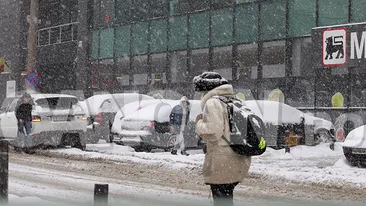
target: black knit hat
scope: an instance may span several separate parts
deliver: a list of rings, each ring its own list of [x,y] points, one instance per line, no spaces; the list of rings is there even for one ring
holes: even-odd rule
[[[219,74],[215,72],[205,72],[198,76],[195,76],[193,80],[195,91],[209,91],[219,86],[223,85],[228,84],[228,81]]]

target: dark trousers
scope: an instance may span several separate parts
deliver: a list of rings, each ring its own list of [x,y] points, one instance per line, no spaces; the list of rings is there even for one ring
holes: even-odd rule
[[[235,187],[238,183],[237,181],[236,183],[226,184],[212,184],[210,185],[212,193],[213,199],[213,205],[216,206],[233,206],[233,192]]]
[[[31,121],[28,120],[23,122],[22,123],[18,122],[18,129],[17,133],[18,139],[18,146],[21,147],[30,147],[32,142],[31,133],[32,124]],[[25,128],[25,132],[24,134],[24,130]]]

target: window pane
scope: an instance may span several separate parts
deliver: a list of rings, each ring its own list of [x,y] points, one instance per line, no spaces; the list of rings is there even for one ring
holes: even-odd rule
[[[93,59],[97,59],[98,57],[99,41],[99,32],[100,31],[96,30],[92,32],[92,57]]]
[[[200,49],[198,50],[193,50],[191,55],[190,62],[191,66],[191,70],[190,72],[191,76],[196,76],[200,74],[204,71],[208,71],[209,69],[209,50],[207,49]]]
[[[286,99],[286,103],[294,107],[313,107],[315,98],[314,97],[314,78],[296,78],[292,80],[291,79],[291,84],[287,84],[289,88],[287,90]]]
[[[270,78],[285,77],[285,52],[286,50],[285,45],[285,41],[280,41],[276,42],[267,42],[263,43],[263,50],[261,58],[262,65],[263,71],[263,78]]]
[[[213,71],[220,73],[222,76],[228,80],[232,80],[232,46],[227,46],[229,47],[224,47],[214,48],[213,51],[213,57],[212,61],[213,65]]]
[[[305,38],[303,39],[297,39],[293,40],[292,45],[292,75],[295,76],[307,76],[314,75],[314,71],[313,71],[312,67],[309,67],[309,62],[312,62],[312,56],[310,55],[312,51],[312,45],[311,38]]]
[[[236,43],[250,42],[254,42],[258,40],[258,4],[251,4],[249,5],[245,5],[237,8],[236,13],[236,18],[237,18],[235,26],[236,31],[235,34]]]
[[[366,5],[364,0],[351,0],[351,22],[359,22],[366,21],[366,13],[363,11],[366,11]]]
[[[256,44],[248,44],[244,45],[239,45],[238,48],[238,52],[237,63],[236,61],[238,71],[237,75],[237,79],[255,79],[257,78],[258,64],[258,45]]]
[[[140,21],[148,18],[149,10],[149,1],[147,0],[134,0],[133,3],[131,10],[132,17],[133,21]]]
[[[230,9],[225,9],[227,10],[223,10],[212,12],[212,45],[215,46],[231,44],[232,42],[233,21],[232,16],[232,10]]]
[[[210,5],[210,0],[170,0],[169,3],[169,5],[170,15],[174,15],[185,14],[189,12],[191,12],[203,10],[208,9]]]
[[[261,34],[262,40],[268,40],[285,38],[286,34],[286,30],[285,26],[286,24],[285,19],[286,9],[285,1],[283,0],[273,0],[273,1],[266,2],[268,1],[262,3],[261,12]]]
[[[205,12],[206,13],[201,13],[193,15],[190,16],[190,37],[189,46],[192,48],[207,47],[209,43],[209,13]]]
[[[129,57],[120,57],[122,58],[118,58],[117,61],[116,68],[117,66],[116,73],[117,77],[119,82],[121,86],[124,86],[129,85],[129,75],[130,67],[129,62],[130,64]]]
[[[316,26],[316,0],[309,0],[305,1],[301,0],[290,0],[289,3],[289,35],[293,37],[295,36],[310,35],[311,33],[311,29]]]
[[[143,85],[147,84],[148,71],[149,67],[147,61],[147,56],[136,56],[138,57],[134,57],[132,63],[131,71],[134,75],[133,76],[133,85]]]
[[[133,24],[132,31],[133,38],[132,45],[132,54],[138,54],[147,53],[148,45],[148,23],[142,23],[134,25]]]
[[[164,17],[168,15],[167,6],[167,4],[168,0],[150,0],[150,17],[153,18],[160,17]]]
[[[151,71],[152,75],[151,77],[152,81],[151,83],[153,84],[157,81],[155,80],[159,80],[160,83],[166,83],[166,53],[162,53],[164,54],[157,54],[151,55]]]
[[[319,26],[323,26],[340,24],[347,23],[348,21],[348,0],[319,0]]]
[[[105,29],[100,31],[100,58],[111,58],[113,57],[113,53],[114,35],[114,29],[110,28],[109,29]]]
[[[349,85],[348,76],[348,72],[347,68],[336,68],[336,70],[343,70],[343,74],[335,74],[335,69],[330,72],[326,70],[321,71],[317,72],[317,76],[315,84],[316,86],[316,106],[319,107],[333,107],[332,102],[332,96],[338,92],[339,92],[343,95],[344,99],[343,107],[344,106],[345,107],[350,104],[347,101],[347,93]],[[318,82],[321,81],[321,83]]]
[[[151,35],[150,40],[151,38],[150,47],[150,51],[153,52],[159,52],[166,51],[167,33],[167,24],[166,20],[160,20],[158,21],[152,21],[150,25],[151,26],[151,30],[150,31]]]
[[[113,88],[116,84],[116,78],[114,78],[113,71],[113,59],[106,59],[102,61],[101,62],[99,65],[99,78],[102,91],[103,90],[107,90]]]
[[[236,0],[212,0],[212,7],[215,8],[221,8],[229,6],[235,3],[233,2]]]
[[[186,49],[187,45],[187,16],[184,16],[180,17],[175,17],[170,19],[169,22],[169,28],[170,26],[169,33],[169,50],[175,50]]]
[[[182,51],[180,52],[175,52],[171,53],[170,58],[170,65],[171,79],[173,83],[178,82],[185,82],[188,77],[187,68],[187,53],[186,51]]]
[[[94,0],[93,9],[93,26],[94,28],[98,28],[99,27],[100,19],[100,1],[102,0]],[[40,8],[40,14],[39,14],[41,19],[42,19],[42,15],[41,11],[42,11]]]
[[[115,6],[114,0],[101,0],[100,19],[101,25],[108,25],[113,23],[114,15],[114,4]]]
[[[124,26],[116,28],[116,56],[128,56],[130,53],[130,26]]]
[[[116,0],[116,22],[119,23],[124,23],[122,24],[130,23],[133,19],[133,15],[132,10],[133,0]]]

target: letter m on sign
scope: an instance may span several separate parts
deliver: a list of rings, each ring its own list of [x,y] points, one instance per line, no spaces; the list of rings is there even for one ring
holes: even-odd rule
[[[362,32],[362,34],[360,42],[357,33],[358,32],[355,32],[351,33],[351,45],[350,58],[353,59],[357,58],[358,59],[365,58],[366,60],[366,50],[365,52],[366,46],[366,31]],[[362,54],[364,54],[364,57],[362,57]],[[356,58],[355,56],[356,54]]]

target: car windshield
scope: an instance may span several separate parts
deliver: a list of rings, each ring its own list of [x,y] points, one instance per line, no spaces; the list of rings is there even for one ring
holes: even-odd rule
[[[71,109],[77,105],[78,104],[78,100],[76,98],[62,97],[53,97],[51,98],[44,98],[38,99],[35,101],[37,105],[43,108],[52,109],[52,110],[59,109]]]

